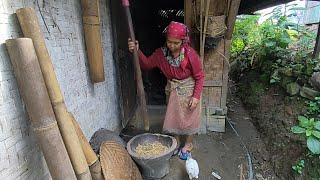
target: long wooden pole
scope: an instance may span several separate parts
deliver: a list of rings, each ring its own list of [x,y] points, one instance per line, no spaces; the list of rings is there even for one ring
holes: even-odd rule
[[[25,36],[32,39],[34,44],[35,49],[38,59],[42,73],[48,92],[59,127],[64,142],[75,172],[78,179],[82,179],[87,180],[91,179],[90,172],[76,132],[71,119],[68,113],[54,70],[48,51],[46,47],[45,42],[35,11],[31,8],[22,8],[17,10],[17,14],[20,25],[24,35]]]
[[[137,93],[138,99],[140,106],[142,116],[144,123],[144,129],[145,131],[149,131],[149,118],[148,118],[146,102],[145,95],[142,78],[141,71],[139,63],[139,59],[137,50],[135,49],[134,48],[133,55],[134,67],[135,71],[137,87]],[[135,42],[135,36],[132,21],[132,19],[129,7],[129,1],[127,0],[122,0],[122,4],[124,8],[127,19],[128,27],[129,31],[129,35],[133,42]]]
[[[204,50],[206,35],[207,26],[208,20],[209,11],[210,1],[212,0],[207,0],[206,3],[205,18],[203,28],[202,39],[201,43],[202,41],[200,52],[201,55],[199,56],[204,57]]]
[[[43,153],[50,173],[52,177],[52,179],[61,180],[69,179],[74,180],[76,179],[75,173],[73,169],[60,133],[45,84],[38,61],[36,53],[31,39],[27,38],[10,39],[6,41],[6,45],[13,67],[16,78],[17,79],[20,93],[26,105],[27,111],[29,115],[32,127],[40,144]]]

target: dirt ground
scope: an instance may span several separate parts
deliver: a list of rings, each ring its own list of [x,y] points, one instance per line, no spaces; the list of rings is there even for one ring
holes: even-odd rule
[[[319,179],[314,177],[318,177],[320,164],[318,159],[305,156],[305,151],[302,138],[290,132],[290,127],[297,123],[296,116],[304,112],[305,100],[298,97],[289,97],[280,89],[276,87],[267,87],[261,86],[248,78],[245,78],[247,82],[243,82],[236,84],[233,82],[229,82],[228,107],[228,120],[226,123],[226,133],[209,132],[206,134],[196,135],[194,139],[194,149],[192,153],[193,158],[196,159],[200,167],[200,180],[208,180],[215,179],[211,174],[213,170],[222,177],[222,179],[229,180],[248,179],[249,166],[246,151],[242,143],[246,146],[250,156],[252,164],[253,180],[269,180],[278,179],[282,180],[293,179],[297,180],[308,179]],[[170,161],[170,173],[162,179],[165,180],[184,180],[188,178],[185,168],[185,162],[176,157],[172,157]],[[149,106],[149,110],[151,123],[151,132],[160,133],[162,126],[166,108],[165,106]],[[292,165],[296,163],[300,159],[306,159],[306,168],[302,175],[293,174]],[[133,130],[127,130],[122,133],[132,136],[140,133]],[[232,130],[230,123],[235,128],[236,133]]]
[[[194,149],[192,153],[193,158],[197,160],[200,168],[199,180],[208,180],[215,179],[211,174],[213,171],[220,175],[224,180],[248,179],[248,161],[245,150],[241,143],[241,139],[248,149],[252,162],[253,174],[254,179],[261,180],[270,179],[277,179],[273,172],[271,167],[268,163],[269,155],[256,129],[250,120],[249,113],[244,109],[240,100],[231,94],[228,99],[229,109],[228,118],[231,123],[239,135],[238,137],[227,122],[226,124],[226,133],[221,133],[209,132],[205,135],[196,135],[194,141]],[[177,156],[170,159],[170,173],[162,179],[167,180],[184,180],[188,178],[185,168],[185,161],[180,160]],[[165,112],[165,106],[149,106],[149,109],[151,121],[151,132],[160,133]]]

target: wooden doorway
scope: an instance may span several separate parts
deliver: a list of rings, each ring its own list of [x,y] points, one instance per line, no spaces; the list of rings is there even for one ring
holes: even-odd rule
[[[136,84],[134,74],[133,62],[132,55],[128,51],[128,47],[127,43],[128,35],[127,25],[124,20],[126,19],[122,5],[120,0],[114,1],[116,0],[110,0],[111,10],[111,16],[113,39],[113,55],[115,59],[115,63],[118,77],[117,79],[119,90],[120,97],[119,101],[120,105],[120,114],[122,121],[122,127],[124,128],[134,115],[137,107]]]

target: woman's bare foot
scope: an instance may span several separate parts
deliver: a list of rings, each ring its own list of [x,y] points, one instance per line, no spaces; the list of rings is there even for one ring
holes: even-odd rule
[[[182,149],[183,152],[191,152],[193,148],[193,144],[191,143],[186,143],[184,147]]]

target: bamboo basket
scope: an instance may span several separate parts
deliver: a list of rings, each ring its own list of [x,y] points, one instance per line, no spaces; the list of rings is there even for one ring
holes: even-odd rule
[[[120,145],[114,141],[106,141],[101,145],[100,150],[100,158],[103,174],[105,179],[120,180],[142,180],[142,178],[141,174],[138,169],[138,168],[126,150],[122,145]]]
[[[225,23],[226,16],[225,15],[217,16],[209,15],[208,20],[208,24],[206,32],[206,35],[209,37],[213,37],[215,38],[219,37],[224,36],[225,33],[227,29],[227,27]]]

